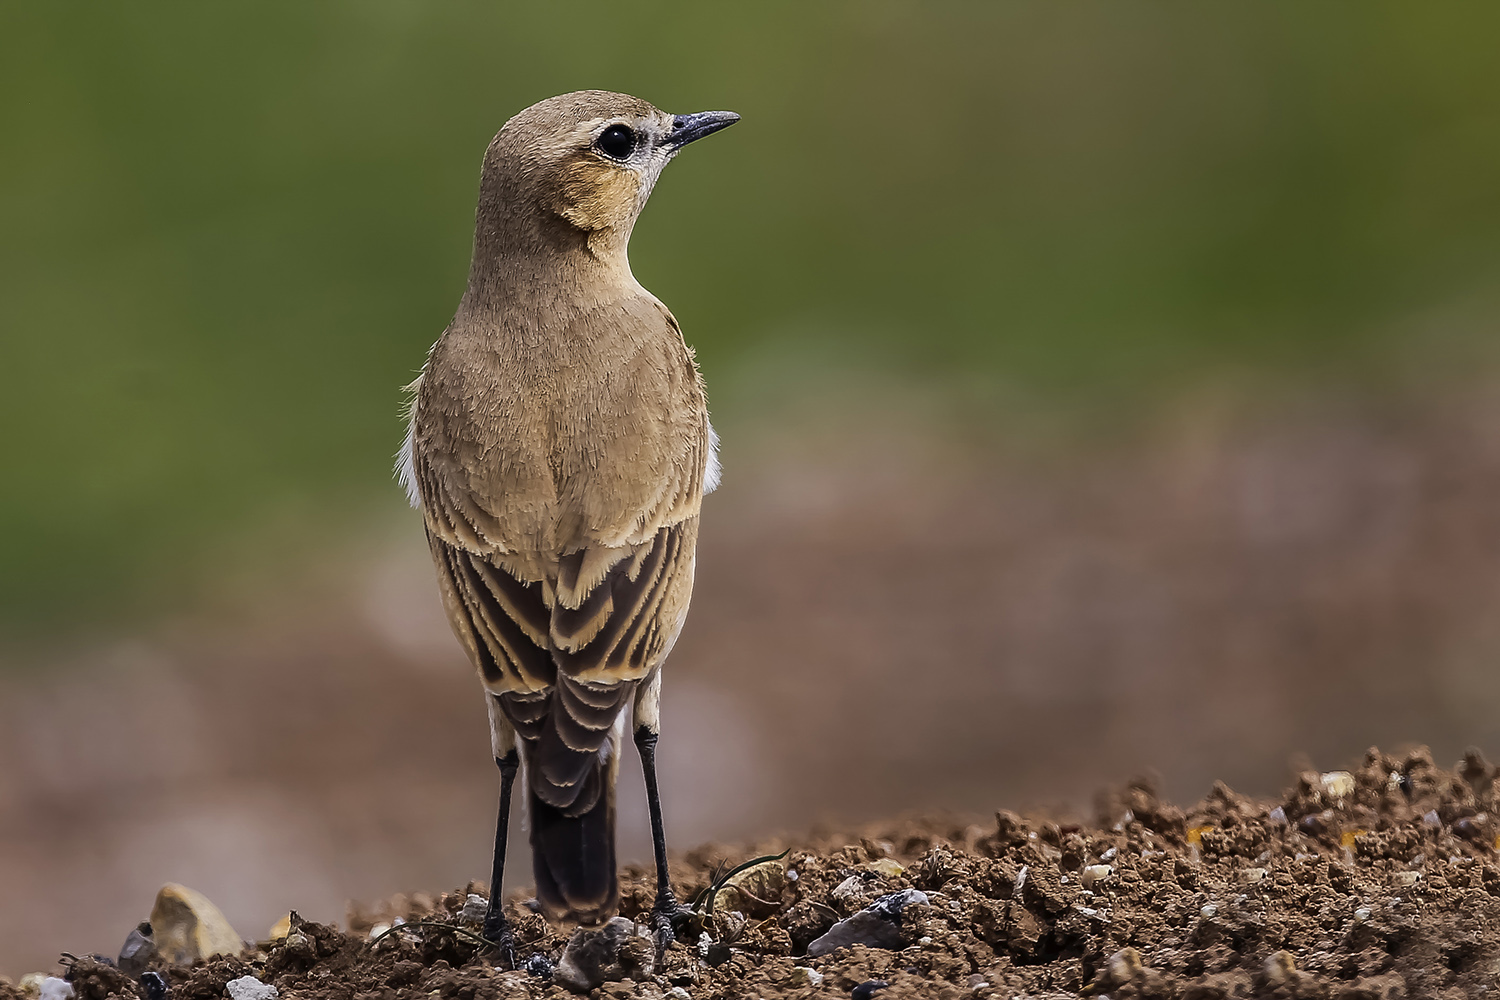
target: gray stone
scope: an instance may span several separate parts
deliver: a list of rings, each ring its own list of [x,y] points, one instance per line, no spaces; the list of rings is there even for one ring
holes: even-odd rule
[[[118,956],[116,964],[121,971],[132,978],[138,978],[147,968],[156,951],[152,928],[149,922],[142,922],[129,933]]]
[[[907,889],[880,897],[869,906],[834,924],[826,933],[808,944],[807,954],[812,957],[821,957],[841,948],[846,948],[857,944],[894,950],[901,948],[900,913],[906,907],[913,904],[929,904],[929,897],[919,890]]]
[[[466,896],[466,901],[459,915],[461,923],[476,925],[482,923],[488,911],[489,903],[485,897],[480,895],[471,893]]]
[[[640,981],[650,977],[654,970],[655,958],[655,943],[649,929],[639,927],[630,919],[618,916],[597,927],[580,927],[572,934],[554,973],[554,980],[579,993],[589,992],[606,982],[630,978]]]
[[[230,981],[226,985],[226,990],[231,1000],[277,1000],[279,994],[276,987],[264,983],[252,976],[247,975]]]

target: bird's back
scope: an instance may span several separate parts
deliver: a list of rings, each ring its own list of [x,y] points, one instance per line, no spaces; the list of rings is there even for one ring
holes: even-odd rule
[[[694,362],[670,313],[645,291],[558,317],[554,311],[548,329],[532,329],[525,312],[514,318],[458,316],[434,348],[418,389],[413,424],[413,458],[432,529],[444,540],[472,551],[506,556],[524,565],[531,580],[552,576],[559,558],[591,546],[617,547],[641,542],[663,527],[697,515],[709,442],[706,405]]]

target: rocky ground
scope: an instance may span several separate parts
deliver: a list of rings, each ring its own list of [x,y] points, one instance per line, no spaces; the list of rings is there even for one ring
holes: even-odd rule
[[[1299,409],[1203,397],[1148,428],[1106,439],[960,441],[950,430],[1000,424],[939,419],[889,385],[836,412],[787,410],[786,429],[752,439],[726,425],[726,481],[705,510],[693,607],[665,682],[660,777],[672,845],[753,843],[775,833],[943,810],[987,817],[998,806],[1087,816],[1094,791],[1158,768],[1164,797],[1189,803],[1220,780],[1251,796],[1275,796],[1305,768],[1353,768],[1363,747],[1425,744],[1450,763],[1470,744],[1500,748],[1500,389],[1395,406],[1311,398]],[[164,883],[182,882],[209,895],[239,931],[261,934],[290,908],[324,924],[344,920],[345,901],[458,884],[488,873],[496,780],[480,687],[444,619],[420,525],[411,513],[351,540],[349,553],[309,552],[306,584],[276,575],[238,591],[221,614],[129,623],[91,637],[68,629],[34,649],[0,645],[0,974],[16,979],[55,960],[58,948],[112,953]],[[620,771],[619,857],[647,862],[651,852],[640,769],[631,755]],[[528,872],[518,820],[510,869],[522,888]]]
[[[915,819],[874,826],[855,835],[814,835],[794,844],[762,844],[749,849],[703,848],[674,859],[672,875],[680,897],[698,901],[699,918],[662,957],[625,919],[583,948],[543,922],[519,893],[507,906],[517,932],[517,970],[502,969],[476,936],[481,886],[351,908],[345,929],[292,919],[282,937],[232,956],[174,968],[158,954],[148,964],[161,978],[130,976],[97,959],[66,960],[65,976],[79,1000],[118,996],[160,1000],[163,985],[176,1000],[271,997],[340,1000],[474,1000],[566,996],[674,998],[807,997],[1100,997],[1456,998],[1487,995],[1500,985],[1500,859],[1497,855],[1497,770],[1473,752],[1452,771],[1437,767],[1424,749],[1397,758],[1372,749],[1356,772],[1308,772],[1278,801],[1252,801],[1221,785],[1188,810],[1164,803],[1144,781],[1100,797],[1093,824],[1064,824],[1002,812],[984,825]],[[652,902],[651,873],[634,867],[623,872],[623,917],[641,917]],[[69,994],[60,981],[0,984],[2,1000]],[[784,851],[784,856],[735,873],[741,862]]]

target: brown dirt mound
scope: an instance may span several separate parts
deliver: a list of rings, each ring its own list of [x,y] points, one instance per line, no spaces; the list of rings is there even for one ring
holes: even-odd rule
[[[1094,826],[1001,814],[984,826],[914,819],[870,828],[853,837],[817,835],[790,846],[781,894],[748,919],[734,915],[706,925],[707,938],[674,945],[652,975],[642,970],[642,956],[621,954],[623,979],[597,988],[594,997],[941,997],[1090,996],[1183,998],[1452,998],[1487,994],[1500,984],[1500,865],[1497,861],[1497,771],[1474,752],[1453,771],[1438,769],[1424,749],[1398,759],[1372,749],[1354,773],[1307,774],[1279,801],[1251,801],[1220,785],[1188,811],[1160,802],[1147,781],[1101,797]],[[174,1000],[218,1000],[231,979],[250,974],[279,988],[282,1000],[475,1000],[569,996],[564,987],[537,974],[495,968],[458,927],[465,890],[436,896],[401,897],[350,914],[350,932],[304,922],[291,937],[245,956],[167,972]],[[927,895],[900,912],[898,949],[854,947],[808,958],[807,945],[836,922],[888,894],[908,887]],[[679,896],[691,899],[732,864],[788,845],[765,843],[750,851],[705,847],[673,861]],[[556,963],[567,940],[517,898],[509,902],[521,966],[538,954]],[[112,970],[84,960],[71,969],[80,998],[128,995],[135,987]],[[624,916],[640,916],[652,902],[650,872],[629,868],[622,877]],[[427,921],[371,944],[370,926],[397,917]],[[4,1000],[22,995],[0,984]]]

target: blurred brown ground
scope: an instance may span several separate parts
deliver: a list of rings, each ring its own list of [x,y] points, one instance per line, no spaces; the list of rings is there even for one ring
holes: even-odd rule
[[[1199,796],[1216,777],[1249,794],[1278,790],[1298,754],[1326,767],[1353,763],[1366,746],[1426,742],[1444,762],[1470,744],[1500,746],[1500,394],[1471,391],[1415,406],[1320,402],[1259,413],[1201,401],[1141,432],[1064,453],[953,434],[902,409],[784,427],[729,446],[725,486],[706,506],[694,611],[669,667],[661,755],[669,834],[675,847],[917,810],[1084,809],[1097,789],[1150,767],[1173,798]],[[259,936],[289,907],[315,919],[341,919],[347,899],[453,887],[485,874],[496,786],[478,688],[443,622],[416,520],[402,520],[349,565],[350,587],[282,601],[232,621],[179,622],[95,648],[39,657],[39,668],[0,678],[0,974],[48,967],[60,950],[113,953],[165,880],[186,882],[216,900],[243,935]],[[640,780],[631,754],[621,800],[622,857],[649,856]],[[523,841],[511,857],[512,883],[530,881]]]

